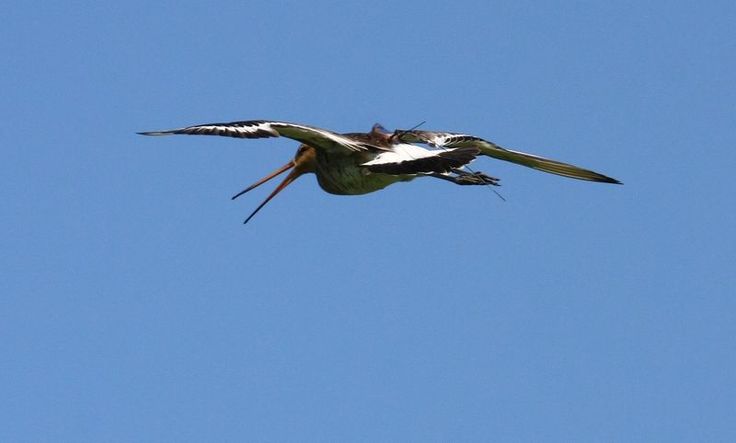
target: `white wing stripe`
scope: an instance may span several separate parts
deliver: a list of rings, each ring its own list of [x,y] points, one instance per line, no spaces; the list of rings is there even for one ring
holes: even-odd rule
[[[404,144],[399,144],[392,146],[392,151],[385,152],[380,154],[373,159],[361,165],[364,166],[379,164],[398,163],[405,161],[409,161],[438,155],[441,152],[446,152],[444,151],[431,151],[416,145]]]
[[[325,138],[356,151],[365,150],[364,146],[355,142],[349,138],[332,132],[313,127],[295,124],[278,122],[271,122],[271,125],[281,129],[280,131],[271,129],[278,134],[279,134],[289,137],[288,130],[292,128],[299,130],[303,133],[305,132],[311,135],[317,135],[323,138]]]

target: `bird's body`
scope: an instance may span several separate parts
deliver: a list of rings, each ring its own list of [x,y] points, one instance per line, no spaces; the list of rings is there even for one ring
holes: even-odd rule
[[[377,123],[369,133],[352,133],[340,134],[311,126],[277,121],[253,120],[227,123],[206,124],[165,131],[141,132],[142,135],[170,135],[174,134],[215,135],[243,138],[287,137],[301,142],[294,159],[285,165],[234,196],[234,199],[278,175],[291,169],[286,178],[247,219],[246,223],[272,198],[299,176],[306,173],[314,173],[321,188],[328,193],[342,195],[358,195],[377,191],[397,182],[408,181],[420,176],[430,176],[463,185],[497,185],[498,179],[476,172],[470,172],[464,167],[481,154],[555,174],[583,180],[611,183],[621,183],[616,180],[595,172],[557,161],[506,149],[475,136],[453,133],[410,130],[398,130],[390,133]],[[429,150],[419,144],[435,148]]]
[[[331,194],[342,195],[360,195],[377,191],[397,182],[412,180],[416,175],[401,174],[395,175],[380,173],[367,173],[359,165],[370,161],[369,155],[358,153],[352,153],[345,155],[322,155],[318,153],[314,172],[320,187],[325,191]]]
[[[384,188],[399,181],[407,181],[415,178],[416,174],[388,174],[377,172],[371,172],[361,165],[371,162],[383,154],[394,152],[393,150],[371,149],[356,151],[345,150],[332,152],[314,149],[313,171],[321,188],[328,193],[339,195],[359,195],[373,192]],[[380,137],[379,129],[375,128],[371,133],[353,133],[343,134],[344,136],[357,141],[362,141],[378,148],[397,149],[397,145],[391,145],[387,139]]]

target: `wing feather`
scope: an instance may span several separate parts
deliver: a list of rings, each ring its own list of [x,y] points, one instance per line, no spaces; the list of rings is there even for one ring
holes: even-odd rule
[[[275,137],[283,136],[319,149],[330,151],[346,150],[351,151],[385,150],[385,148],[327,130],[311,126],[278,121],[255,120],[239,121],[225,123],[213,123],[196,125],[175,129],[159,131],[140,132],[137,134],[152,136],[158,136],[179,134],[194,135],[212,135],[251,139]]]
[[[429,173],[446,173],[464,166],[473,161],[480,151],[474,147],[461,147],[442,150],[426,150],[420,147],[412,146],[415,156],[408,152],[409,146],[404,145],[404,152],[389,152],[380,154],[374,159],[361,165],[370,171],[395,175]]]
[[[507,149],[476,136],[454,133],[414,130],[410,131],[398,131],[402,141],[412,143],[423,143],[432,146],[449,148],[466,147],[474,147],[480,150],[480,154],[521,165],[545,172],[576,179],[598,182],[620,184],[622,183],[615,179],[596,172],[569,164],[522,152]]]

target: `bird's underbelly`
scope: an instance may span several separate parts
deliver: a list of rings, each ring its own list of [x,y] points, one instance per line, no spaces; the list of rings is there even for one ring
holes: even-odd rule
[[[325,191],[332,194],[343,195],[356,195],[370,193],[384,188],[396,182],[411,180],[414,176],[394,175],[379,173],[371,173],[359,167],[350,165],[352,166],[339,168],[334,167],[328,168],[318,168],[316,172],[319,185]]]

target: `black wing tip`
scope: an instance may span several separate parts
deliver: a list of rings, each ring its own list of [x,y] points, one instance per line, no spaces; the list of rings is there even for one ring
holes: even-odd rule
[[[616,184],[619,185],[623,185],[623,182],[613,178],[601,175],[600,177],[595,180],[602,183]]]
[[[136,134],[146,136],[162,136],[176,134],[178,130],[170,130],[166,131],[148,131],[136,132]]]

